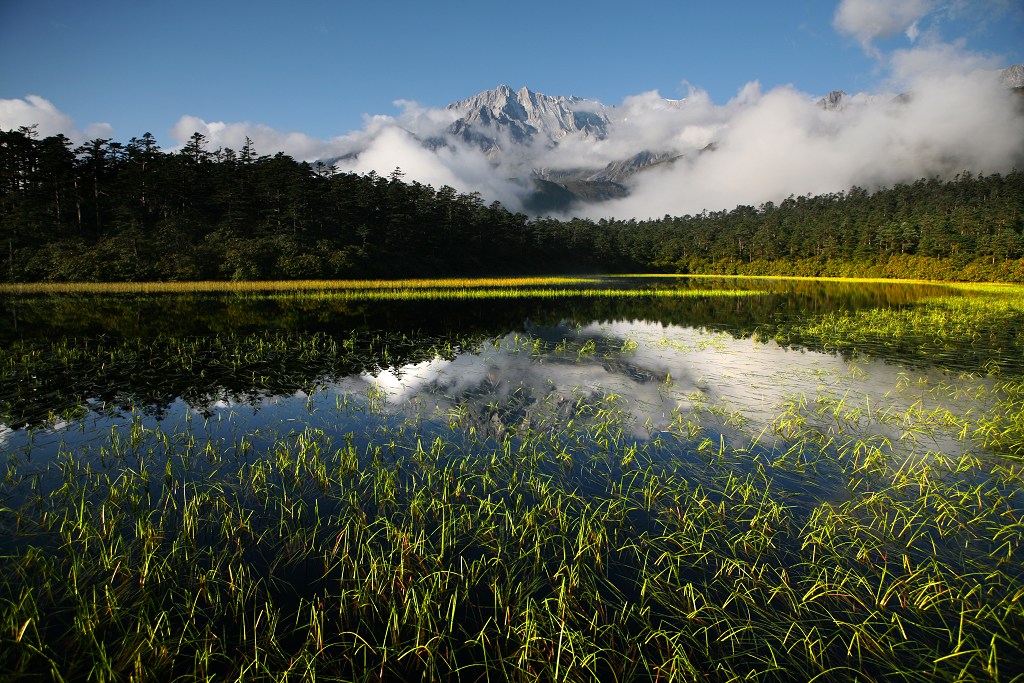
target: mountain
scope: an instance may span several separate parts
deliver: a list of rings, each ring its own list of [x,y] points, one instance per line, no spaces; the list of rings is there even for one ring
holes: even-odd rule
[[[532,213],[568,213],[585,204],[627,197],[639,174],[685,162],[681,148],[691,160],[704,153],[714,154],[716,138],[705,136],[698,146],[667,137],[663,141],[643,125],[649,120],[665,131],[681,130],[665,123],[686,116],[687,100],[665,100],[654,93],[618,108],[587,98],[545,95],[523,87],[516,90],[504,84],[447,106],[443,116],[432,116],[429,126],[412,123],[403,131],[424,148],[440,153],[445,149],[453,159],[467,145],[481,150],[501,179],[510,181],[521,207]],[[839,88],[814,101],[818,107],[838,115],[867,107],[907,105],[913,93],[849,94]],[[1003,84],[1024,95],[1024,65],[1014,65],[998,73]],[[350,166],[366,150],[373,138],[368,138],[345,155],[325,162],[343,161]],[[698,141],[704,135],[699,126],[692,126]]]
[[[525,202],[527,209],[539,213],[555,211],[564,211],[581,202],[603,201],[628,196],[628,191],[625,182],[633,175],[648,168],[673,162],[682,157],[673,153],[665,152],[658,153],[645,150],[621,161],[612,162],[601,168],[548,169],[540,168],[533,170],[534,192]]]
[[[550,145],[569,135],[577,135],[605,139],[610,122],[606,107],[599,102],[575,97],[549,96],[533,92],[524,87],[515,92],[505,84],[495,89],[484,91],[468,99],[451,104],[446,108],[461,115],[449,127],[448,132],[465,141],[478,146],[490,155],[498,154],[510,144],[518,145],[539,142]]]
[[[599,146],[613,135],[616,127],[626,122],[625,113],[595,100],[575,97],[550,96],[534,92],[525,87],[515,91],[506,84],[450,105],[446,108],[459,116],[448,127],[447,134],[482,149],[492,162],[519,169],[517,176],[521,182],[529,176],[529,193],[523,200],[524,208],[532,212],[568,212],[582,204],[628,196],[631,181],[637,174],[676,163],[684,157],[672,148],[672,140],[665,140],[662,148],[642,149],[609,163],[606,156],[592,166],[579,162],[581,150],[591,149],[580,141]],[[831,112],[886,105],[900,107],[909,101],[911,93],[852,94],[838,88],[816,101],[818,106]],[[558,149],[572,139],[576,165],[547,167],[535,164],[541,158],[559,163]],[[1024,65],[1014,65],[999,73],[1005,86],[1021,91],[1024,86]],[[661,100],[650,105],[665,111],[684,108],[685,101]],[[715,145],[713,141],[697,153],[713,152]]]
[[[1000,75],[1002,83],[1008,87],[1017,89],[1024,88],[1024,64],[1018,64],[1009,67],[1003,70]]]
[[[827,111],[842,111],[852,106],[876,105],[891,102],[899,102],[905,99],[907,95],[889,93],[873,95],[862,93],[851,95],[840,89],[831,91],[828,95],[817,100],[817,105]]]
[[[525,87],[515,91],[506,84],[450,105],[446,108],[460,116],[446,129],[448,134],[483,150],[492,161],[503,161],[529,150],[557,150],[559,143],[571,136],[592,141],[604,141],[615,122],[615,110],[598,101],[576,97],[550,96],[534,92]],[[674,161],[679,156],[670,152],[643,150],[627,158],[606,164],[565,169],[532,168],[528,170],[533,190],[524,200],[525,209],[538,213],[567,210],[580,203],[624,197],[629,193],[624,183],[633,175],[647,168]],[[435,138],[430,144],[435,147],[444,142]],[[536,154],[526,153],[527,160]]]

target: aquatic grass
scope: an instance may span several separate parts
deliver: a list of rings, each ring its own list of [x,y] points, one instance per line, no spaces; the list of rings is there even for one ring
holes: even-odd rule
[[[734,281],[790,282],[812,282],[851,284],[939,285],[943,286],[969,289],[976,288],[991,288],[998,291],[1005,286],[1001,283],[957,283],[932,280],[904,278],[852,277],[773,275],[721,274],[686,273],[635,273],[631,274],[615,274],[607,277],[629,279],[692,280],[696,281],[709,280]],[[1007,284],[1006,287],[1020,287],[1020,285]]]
[[[177,680],[597,680],[1021,680],[1024,657],[1024,470],[1015,451],[1020,380],[1008,364],[1000,374],[945,374],[906,406],[903,390],[918,383],[911,373],[884,394],[866,397],[825,375],[775,406],[766,427],[743,422],[727,399],[679,402],[660,428],[639,437],[631,407],[619,394],[592,386],[546,393],[482,383],[474,396],[414,415],[399,413],[381,384],[342,398],[307,384],[303,412],[282,424],[254,427],[235,411],[219,407],[174,423],[137,409],[107,415],[102,432],[49,449],[45,438],[6,458],[9,475],[0,488],[0,577],[0,667],[14,679]],[[525,334],[503,342],[535,363],[615,363],[641,346],[583,338],[536,340]],[[251,360],[289,358],[267,340]],[[981,409],[960,409],[948,397],[969,395]],[[670,396],[672,377],[638,378],[655,382]],[[364,337],[353,337],[352,350],[365,354]]]
[[[928,493],[903,525],[877,517],[910,506],[876,492],[855,503],[824,504],[807,517],[776,488],[767,468],[740,475],[729,458],[692,464],[663,459],[658,447],[641,445],[637,466],[620,477],[604,475],[604,458],[576,457],[568,471],[532,457],[552,436],[536,428],[518,444],[511,437],[482,450],[466,450],[465,432],[441,427],[429,449],[420,434],[405,439],[389,463],[376,447],[396,437],[401,428],[386,426],[365,445],[357,467],[330,469],[351,451],[315,429],[281,437],[273,445],[278,455],[239,467],[237,477],[189,478],[174,468],[154,503],[136,510],[110,507],[144,479],[131,448],[113,438],[103,448],[116,476],[81,461],[61,497],[77,504],[47,511],[67,517],[66,555],[59,553],[14,579],[24,585],[47,564],[58,563],[43,577],[47,595],[67,594],[72,602],[51,604],[47,611],[73,608],[72,632],[86,644],[66,651],[46,644],[60,633],[29,634],[41,656],[24,649],[27,663],[52,658],[65,670],[112,678],[142,662],[141,675],[160,662],[198,677],[217,673],[247,680],[301,669],[319,676],[500,676],[511,680],[610,677],[618,680],[742,676],[756,671],[765,678],[841,678],[850,671],[920,680],[943,671],[983,674],[1021,648],[1010,627],[1021,615],[991,592],[991,585],[1020,590],[1020,578],[981,560],[985,585],[946,568],[965,563],[957,554],[926,560],[933,544],[977,524],[993,524],[987,512],[1005,498],[999,490],[986,490],[987,504],[962,512],[968,491],[946,508]],[[575,429],[600,433],[624,417],[613,402],[591,408],[594,424],[580,418]],[[138,518],[128,544],[103,549],[110,521]],[[42,608],[24,603],[5,610],[11,634]],[[118,623],[129,612],[157,625],[139,634]],[[164,441],[144,430],[135,438],[140,448]],[[922,645],[932,638],[952,649],[936,652]],[[705,469],[701,485],[692,485],[691,468]],[[206,630],[218,622],[237,625],[232,632]],[[222,454],[213,456],[212,467],[231,466]],[[171,435],[170,443],[188,443],[184,435]],[[590,479],[604,488],[579,487]]]
[[[960,294],[945,296],[930,296],[913,305],[895,308],[878,307],[854,311],[836,311],[795,321],[779,321],[763,325],[755,335],[762,340],[772,339],[784,345],[812,344],[819,348],[853,354],[879,349],[878,353],[897,354],[902,358],[918,364],[938,364],[953,368],[982,369],[993,374],[1009,364],[1016,375],[1021,371],[1020,360],[1024,355],[1024,287],[1017,285],[973,284],[950,286]]]

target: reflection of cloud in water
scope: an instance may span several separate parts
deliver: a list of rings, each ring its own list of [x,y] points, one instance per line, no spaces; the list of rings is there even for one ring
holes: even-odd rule
[[[622,397],[635,420],[634,429],[638,436],[646,435],[645,423],[660,431],[669,425],[675,412],[699,406],[720,406],[741,417],[747,433],[758,434],[784,409],[786,402],[803,396],[811,403],[821,395],[844,400],[849,410],[883,404],[902,411],[920,401],[930,407],[955,408],[951,400],[941,405],[941,398],[927,395],[927,389],[946,376],[940,370],[918,372],[928,381],[906,383],[902,366],[871,359],[849,360],[837,355],[789,350],[774,344],[734,338],[728,335],[654,323],[616,322],[590,325],[566,332],[580,343],[590,339],[605,340],[604,348],[626,349],[612,353],[539,355],[510,335],[476,353],[465,353],[452,360],[438,359],[370,375],[347,378],[332,388],[336,391],[365,395],[370,389],[386,392],[388,412],[442,413],[458,404],[485,406],[492,401],[504,401],[517,389],[534,397],[617,394]],[[954,412],[967,409],[961,404]]]
[[[136,416],[146,428],[174,434],[198,430],[204,439],[224,439],[229,446],[243,429],[257,432],[264,438],[314,425],[327,430],[358,430],[375,423],[356,412],[339,414],[334,408],[337,396],[354,406],[370,404],[396,416],[443,417],[457,411],[476,429],[492,437],[525,428],[555,429],[578,417],[576,401],[580,396],[618,396],[615,406],[626,410],[634,420],[627,426],[638,439],[668,428],[681,414],[713,432],[720,429],[735,446],[762,433],[770,439],[773,422],[786,412],[788,402],[805,400],[808,426],[857,438],[876,433],[906,446],[953,452],[966,446],[948,427],[936,427],[938,434],[922,434],[915,411],[948,410],[956,416],[990,411],[989,403],[995,400],[991,377],[965,377],[937,369],[921,370],[866,357],[852,361],[837,355],[791,350],[725,334],[644,322],[614,322],[536,331],[536,337],[510,334],[471,353],[347,377],[321,390],[278,396],[213,396],[207,406],[195,406],[178,397],[162,414],[111,413],[100,408],[77,421],[60,420],[30,433],[0,424],[0,447],[9,454],[29,447],[34,454],[55,453],[61,444],[73,450],[94,448],[112,430],[127,430]],[[827,409],[822,399],[845,402],[838,419]],[[842,421],[843,413],[860,410],[851,422]],[[567,343],[558,351],[553,347],[564,338]]]

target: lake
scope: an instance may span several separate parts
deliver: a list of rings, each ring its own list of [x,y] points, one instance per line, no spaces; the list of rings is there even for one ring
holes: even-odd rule
[[[26,672],[43,667],[109,681],[143,670],[147,678],[267,678],[294,675],[367,680],[392,678],[689,680],[755,677],[772,680],[1010,679],[1024,673],[1024,416],[1024,295],[1014,289],[883,282],[608,276],[553,284],[418,284],[412,297],[395,288],[250,292],[0,295],[0,443],[6,475],[0,487],[2,669]]]

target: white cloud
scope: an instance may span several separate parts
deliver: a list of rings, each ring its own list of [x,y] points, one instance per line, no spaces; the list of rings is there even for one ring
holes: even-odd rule
[[[269,126],[248,122],[227,123],[220,121],[208,122],[196,116],[187,115],[181,117],[171,130],[177,146],[183,146],[195,131],[205,136],[207,149],[230,148],[237,151],[242,149],[249,137],[257,154],[273,154],[283,152],[297,159],[310,161],[345,154],[352,150],[354,141],[345,136],[326,141],[298,132],[281,132]]]
[[[1002,65],[997,58],[972,52],[966,49],[962,40],[951,43],[933,42],[913,48],[894,51],[889,58],[889,79],[887,83],[891,88],[908,90],[915,87],[923,81],[958,80],[965,76],[983,78],[986,72],[997,72]]]
[[[644,171],[634,177],[631,195],[624,199],[587,208],[590,216],[644,217],[691,213],[780,200],[792,194],[815,194],[846,190],[854,184],[870,188],[934,176],[951,177],[959,171],[1005,172],[1024,161],[1024,118],[1020,116],[1018,99],[998,82],[997,72],[981,68],[988,63],[947,47],[904,50],[893,57],[894,80],[906,86],[907,97],[851,98],[852,104],[841,111],[825,111],[812,97],[790,88],[777,88],[756,97],[741,97],[722,107],[707,106],[700,119],[687,124],[715,131],[716,151],[692,156],[665,169]]]
[[[480,149],[449,136],[443,145],[428,147],[423,142],[440,139],[456,114],[446,109],[432,109],[404,101],[399,116],[367,116],[362,130],[327,142],[297,134],[283,135],[268,127],[245,123],[208,123],[192,116],[181,119],[175,133],[182,142],[197,129],[215,146],[241,147],[247,134],[261,154],[281,150],[303,160],[350,155],[338,163],[342,170],[385,175],[400,167],[408,181],[480,192],[486,202],[497,199],[512,210],[520,210],[532,187],[528,180],[533,169],[598,169],[646,150],[681,156],[676,162],[640,172],[629,180],[630,194],[624,199],[578,207],[576,213],[593,217],[642,218],[685,214],[781,200],[788,196],[843,191],[854,185],[872,188],[934,176],[951,177],[961,171],[1005,172],[1024,161],[1024,137],[1018,103],[997,81],[996,61],[967,51],[961,43],[940,43],[929,39],[912,48],[896,51],[884,58],[886,93],[849,95],[843,111],[826,111],[816,103],[817,97],[788,86],[764,91],[756,81],[746,84],[728,103],[716,104],[705,91],[692,87],[684,100],[665,100],[655,90],[628,97],[615,110],[606,139],[569,135],[553,146],[546,139],[526,146],[500,141],[504,154],[488,159]],[[714,151],[701,151],[714,142]]]
[[[930,0],[842,0],[834,16],[834,26],[841,32],[855,37],[869,53],[878,54],[873,45],[874,41],[903,33],[913,42],[919,34],[918,22],[932,10],[934,3]]]
[[[29,95],[22,99],[0,99],[0,130],[15,130],[21,127],[36,126],[36,131],[40,137],[46,137],[62,133],[77,144],[99,137],[108,138],[113,137],[113,129],[108,123],[89,124],[83,132],[76,128],[73,118],[61,111],[51,101],[36,95]]]
[[[620,348],[628,339],[636,347],[610,364],[604,356],[580,356],[568,362],[539,362],[513,333],[472,353],[462,353],[452,360],[438,359],[379,372],[348,377],[329,387],[332,392],[364,395],[372,388],[387,395],[386,411],[392,414],[413,413],[425,418],[448,414],[457,406],[466,406],[471,414],[490,416],[489,403],[505,404],[515,392],[537,400],[570,400],[579,393],[594,396],[616,394],[632,418],[633,436],[649,438],[649,430],[667,430],[677,411],[685,413],[698,404],[721,406],[743,417],[744,435],[771,440],[771,422],[788,400],[810,393],[832,394],[856,406],[883,394],[896,411],[924,402],[950,408],[941,397],[927,396],[918,385],[905,386],[900,380],[901,367],[876,360],[862,359],[852,362],[834,354],[799,353],[768,343],[653,322],[621,321],[591,324],[568,333],[578,341],[601,338]],[[896,442],[900,434],[884,425],[874,426]],[[515,428],[517,424],[505,420],[505,427]]]
[[[114,127],[110,124],[105,122],[96,123],[90,124],[84,129],[83,134],[85,140],[93,140],[98,138],[109,139],[115,139]]]

